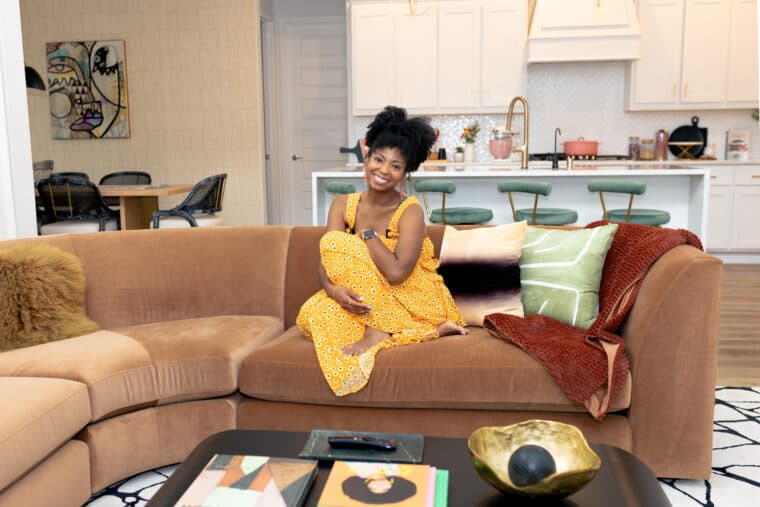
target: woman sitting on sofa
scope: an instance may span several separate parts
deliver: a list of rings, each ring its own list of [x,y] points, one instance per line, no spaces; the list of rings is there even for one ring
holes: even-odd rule
[[[425,233],[424,211],[416,197],[405,197],[400,188],[406,175],[416,170],[425,159],[436,137],[427,118],[407,118],[405,109],[388,106],[369,125],[366,142],[369,149],[364,167],[367,191],[335,197],[330,209],[326,233],[320,240],[321,263],[318,268],[322,289],[305,302],[300,311],[296,322],[303,335],[314,342],[321,370],[335,395],[342,396],[359,391],[368,381],[377,351],[432,339],[446,334],[467,333],[462,319],[450,293],[437,273],[438,262],[434,257],[434,246]]]

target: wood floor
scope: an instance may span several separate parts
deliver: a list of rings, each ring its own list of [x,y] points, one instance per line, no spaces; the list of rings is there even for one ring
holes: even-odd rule
[[[717,367],[717,385],[740,386],[760,386],[760,265],[724,264],[724,280],[721,301],[720,328]]]

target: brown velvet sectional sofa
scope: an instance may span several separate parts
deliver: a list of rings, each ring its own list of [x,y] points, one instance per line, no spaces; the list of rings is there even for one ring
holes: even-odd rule
[[[80,505],[91,493],[133,473],[181,461],[206,435],[232,428],[299,430],[326,428],[420,433],[433,436],[465,436],[481,425],[505,425],[532,418],[552,419],[578,425],[590,441],[613,444],[639,455],[660,477],[707,478],[710,471],[721,261],[690,246],[679,246],[659,259],[646,276],[637,301],[622,330],[631,363],[630,377],[607,418],[597,423],[582,409],[571,404],[538,363],[519,350],[474,327],[470,335],[449,337],[380,353],[370,384],[357,395],[334,398],[321,375],[312,346],[293,326],[300,304],[319,288],[316,268],[321,227],[252,226],[66,235],[0,242],[0,249],[37,241],[57,246],[80,257],[86,276],[86,312],[102,329],[92,334],[0,353],[0,505]],[[433,225],[428,232],[439,247],[443,229]]]

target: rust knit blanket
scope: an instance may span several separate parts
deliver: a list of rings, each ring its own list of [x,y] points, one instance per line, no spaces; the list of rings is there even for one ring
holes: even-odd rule
[[[544,366],[573,403],[584,406],[596,420],[601,420],[606,414],[610,403],[620,391],[629,369],[629,362],[624,350],[623,338],[616,334],[634,302],[642,281],[649,268],[662,254],[679,245],[689,244],[701,249],[702,245],[697,236],[687,230],[660,228],[642,225],[620,223],[605,260],[600,286],[599,303],[600,311],[596,320],[587,331],[538,314],[524,318],[498,313],[487,315],[484,325],[490,333],[522,348]],[[600,221],[587,224],[587,228],[605,225],[610,222]]]

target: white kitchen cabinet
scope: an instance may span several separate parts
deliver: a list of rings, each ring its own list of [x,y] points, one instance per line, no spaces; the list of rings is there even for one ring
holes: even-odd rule
[[[731,249],[733,233],[733,196],[734,192],[733,185],[733,178],[734,172],[732,168],[722,167],[724,168],[711,168],[711,179],[709,197],[707,223],[707,237],[704,247],[709,250],[719,250],[723,251]]]
[[[439,95],[438,106],[447,111],[457,110],[463,107],[478,108],[480,99],[481,65],[481,56],[482,6],[473,2],[456,1],[439,3],[438,18],[437,56],[439,72],[437,82],[428,82],[428,87],[435,88],[436,83]]]
[[[527,36],[526,3],[522,0],[485,0],[483,4],[482,39],[481,91],[480,102],[481,109],[506,113],[506,108],[513,97],[525,94],[525,51]]]
[[[523,0],[433,0],[419,1],[415,4],[397,0],[373,1],[354,0],[351,4],[351,44],[352,108],[354,115],[372,115],[387,104],[399,105],[416,114],[473,113],[505,113],[512,96],[524,95],[525,63],[525,49],[527,33],[527,3]]]
[[[631,64],[628,82],[628,110],[681,110],[756,107],[758,95],[757,88],[757,0],[639,0],[638,8],[641,37],[641,58]]]
[[[640,60],[632,64],[631,87],[633,95],[632,100],[634,108],[641,108],[645,105],[655,106],[667,106],[677,101],[679,95],[681,64],[681,43],[683,36],[683,14],[684,0],[639,0],[639,24],[642,35],[640,42]]]
[[[437,106],[437,88],[431,85],[430,77],[438,75],[437,54],[435,42],[438,33],[437,20],[437,7],[429,2],[420,2],[416,10],[412,11],[408,3],[389,4],[395,24],[395,46],[394,55],[396,104],[404,106],[411,110],[424,110]]]
[[[758,95],[758,33],[757,0],[735,0],[731,12],[729,35],[728,71],[726,101],[733,106],[757,107]]]
[[[723,166],[711,168],[711,183],[707,222],[707,236],[706,249],[719,252],[737,252],[760,251],[760,201],[760,166]]]
[[[395,52],[389,49],[395,47],[395,19],[385,3],[368,3],[354,6],[351,11],[352,51],[353,57],[351,63],[353,106],[355,112],[375,113],[387,105],[395,102]]]

